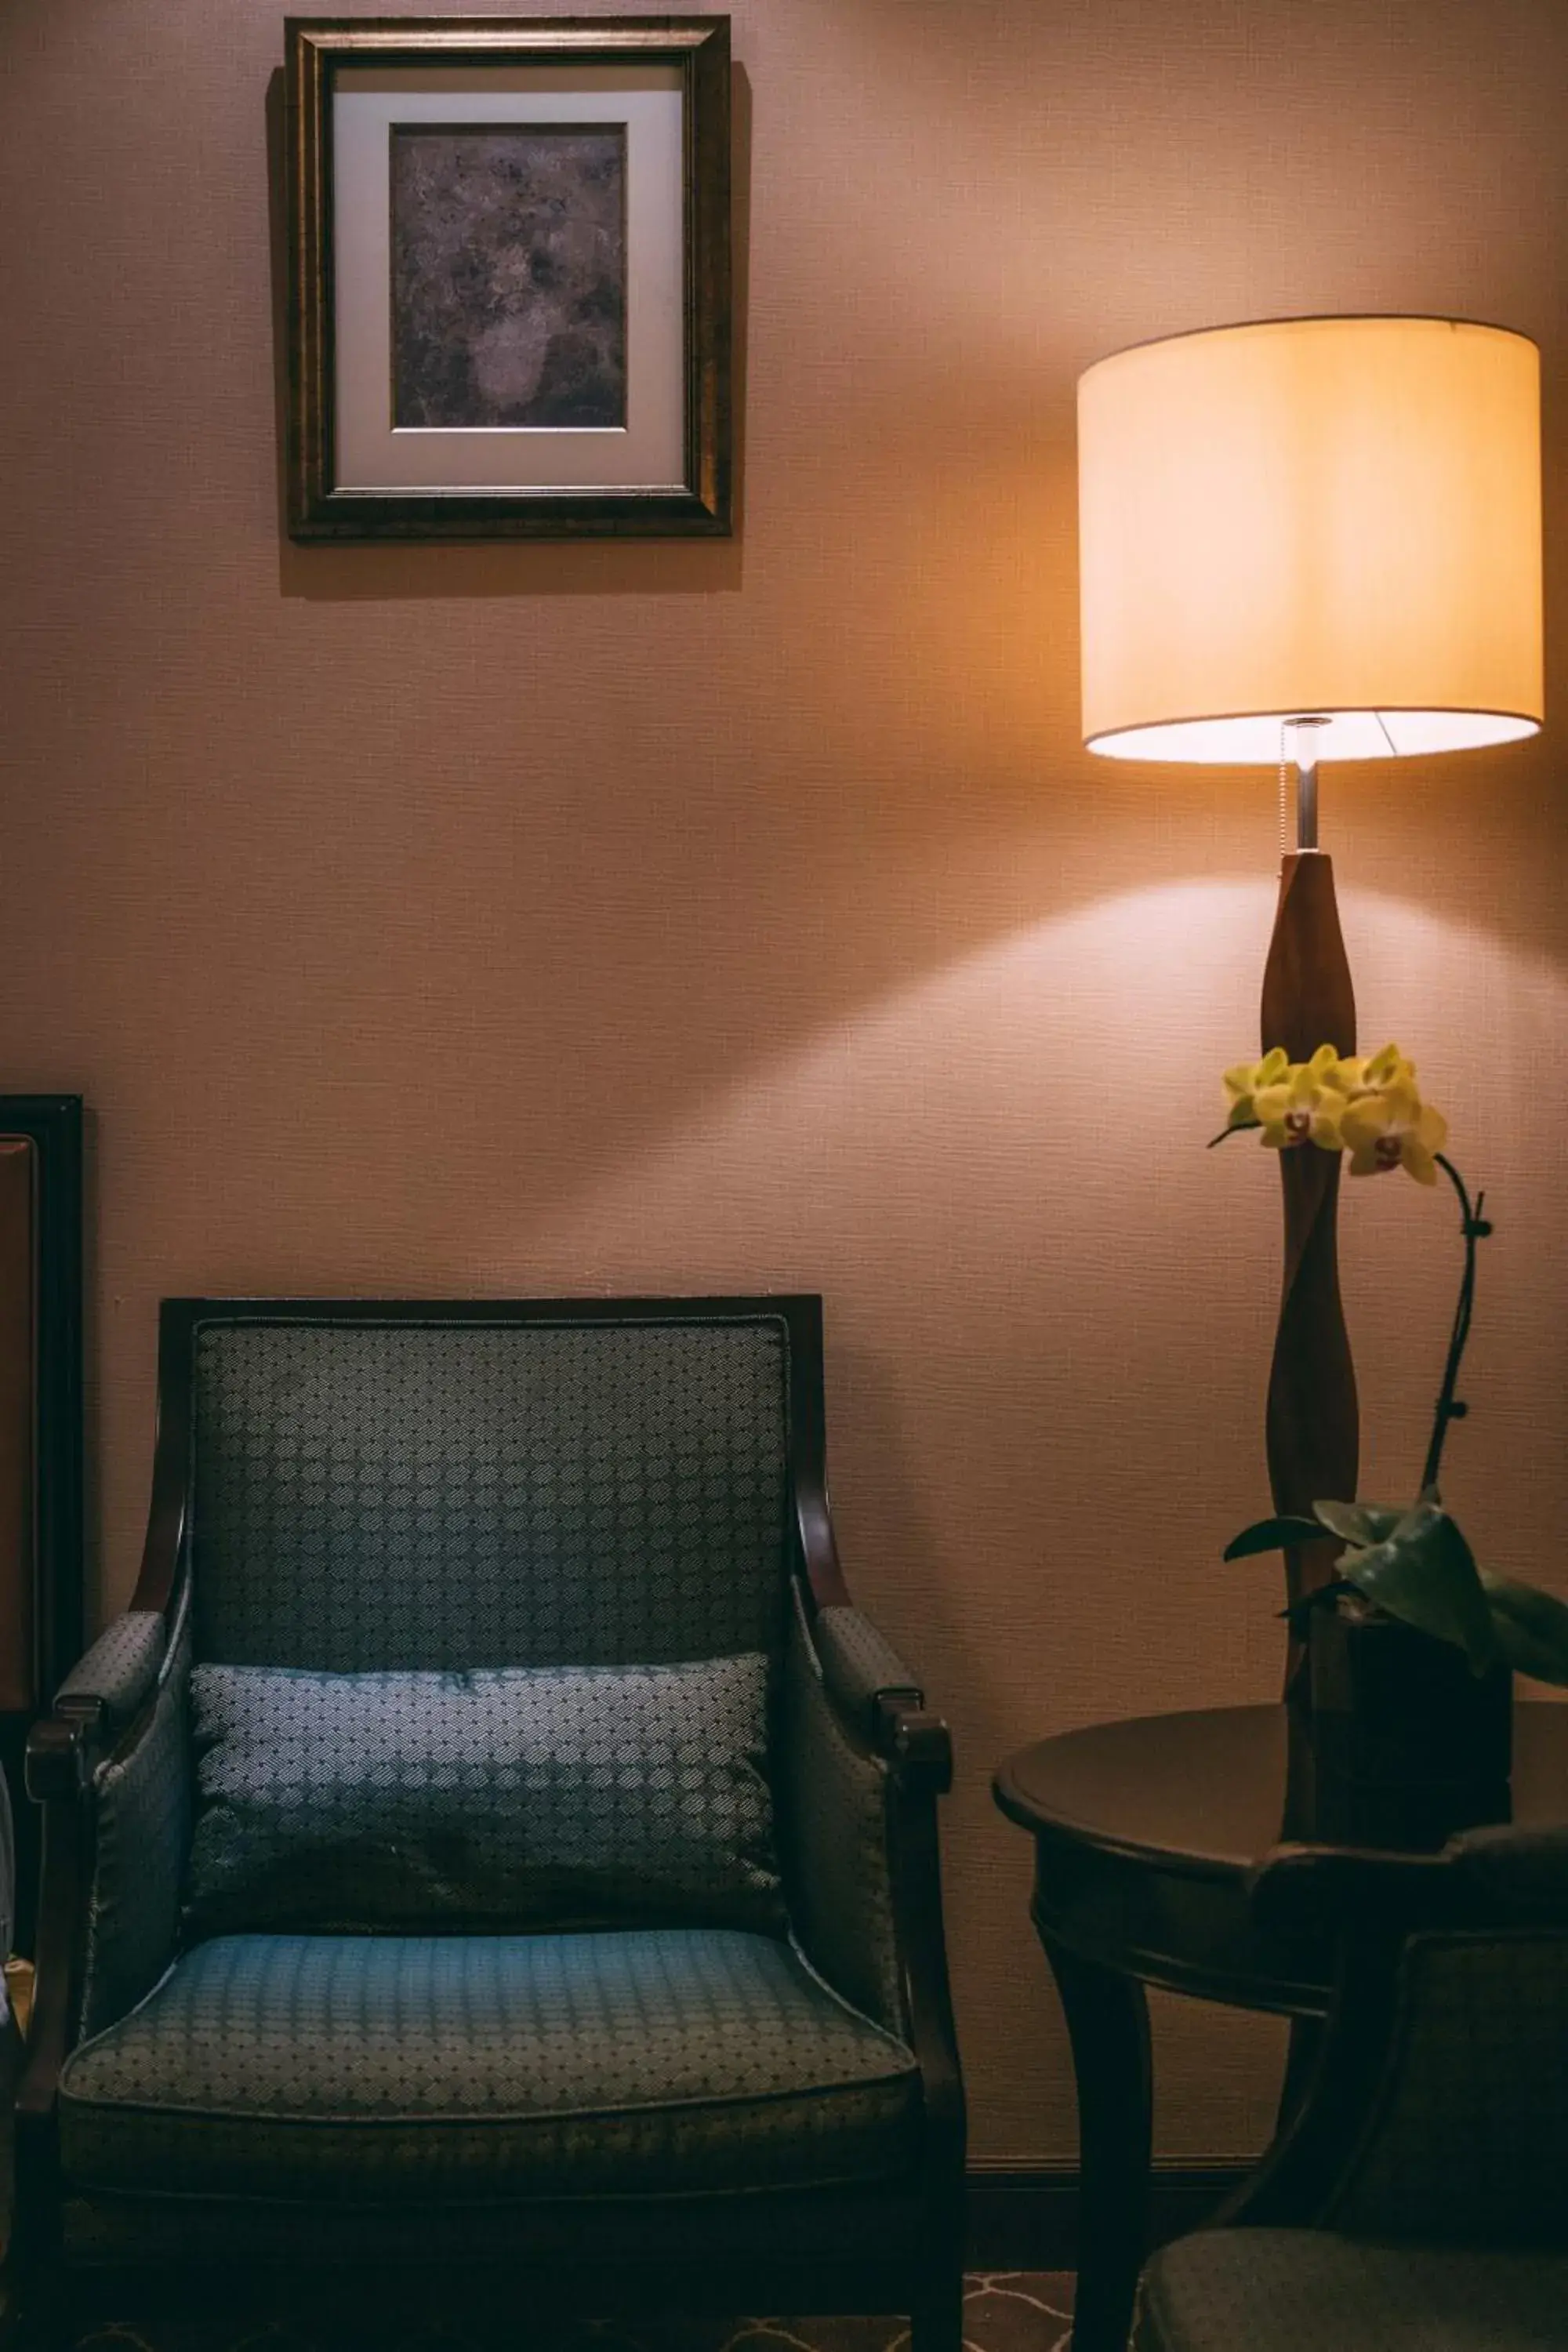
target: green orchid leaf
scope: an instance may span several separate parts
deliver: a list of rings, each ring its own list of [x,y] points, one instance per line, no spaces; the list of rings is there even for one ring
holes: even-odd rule
[[[1308,1542],[1323,1540],[1322,1528],[1313,1520],[1295,1516],[1283,1516],[1258,1521],[1238,1534],[1224,1550],[1223,1559],[1228,1561]]]
[[[1328,1582],[1303,1595],[1276,1615],[1287,1624],[1293,1640],[1303,1641],[1310,1637],[1311,1618],[1316,1612],[1332,1603],[1341,1592],[1353,1589],[1345,1580],[1336,1575]]]
[[[1480,1581],[1489,1602],[1500,1654],[1511,1669],[1542,1682],[1568,1687],[1568,1604],[1541,1590],[1482,1570]]]
[[[1391,1533],[1372,1546],[1344,1553],[1339,1563],[1340,1573],[1385,1612],[1464,1651],[1474,1673],[1479,1675],[1497,1661],[1500,1647],[1491,1610],[1468,1542],[1447,1514],[1430,1503],[1422,1503],[1402,1517]]]
[[[1369,1504],[1347,1503],[1326,1500],[1313,1502],[1313,1512],[1322,1526],[1344,1541],[1360,1548],[1376,1544],[1390,1537],[1405,1515],[1400,1509]]]
[[[1230,1136],[1258,1131],[1262,1124],[1260,1120],[1251,1119],[1229,1123],[1210,1139],[1206,1149],[1212,1149],[1226,1140]]]

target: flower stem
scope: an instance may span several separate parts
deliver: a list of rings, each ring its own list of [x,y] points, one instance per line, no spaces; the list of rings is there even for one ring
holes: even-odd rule
[[[1468,1409],[1454,1394],[1472,1318],[1477,1269],[1477,1244],[1493,1230],[1482,1215],[1484,1193],[1478,1191],[1473,1204],[1459,1172],[1442,1153],[1435,1158],[1456,1191],[1461,1209],[1465,1260],[1442,1382],[1422,1479],[1422,1492],[1436,1494],[1445,1442],[1450,1422],[1464,1417]]]

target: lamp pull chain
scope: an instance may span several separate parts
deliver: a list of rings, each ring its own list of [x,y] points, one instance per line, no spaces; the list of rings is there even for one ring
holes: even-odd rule
[[[1279,846],[1282,858],[1289,854],[1291,845],[1291,835],[1288,771],[1289,764],[1287,744],[1287,723],[1282,719],[1280,727],[1280,743],[1279,767]]]

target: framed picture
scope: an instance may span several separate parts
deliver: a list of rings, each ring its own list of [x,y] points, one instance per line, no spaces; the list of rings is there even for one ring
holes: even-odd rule
[[[289,307],[289,530],[298,541],[726,534],[731,530],[729,17],[288,19],[287,82]]]
[[[0,1769],[10,1793],[16,1847],[15,1951],[32,1953],[40,1853],[40,1811],[25,1795],[24,1760],[27,1732],[84,1648],[83,1542],[82,1227],[83,1105],[78,1095],[0,1095]]]

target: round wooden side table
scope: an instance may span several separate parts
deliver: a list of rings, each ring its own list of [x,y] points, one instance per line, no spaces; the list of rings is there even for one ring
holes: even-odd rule
[[[1334,1957],[1326,1941],[1271,1937],[1256,1925],[1247,1889],[1251,1868],[1293,1831],[1287,1819],[1289,1744],[1284,1706],[1258,1706],[1165,1715],[1092,1727],[1043,1741],[1009,1758],[994,1777],[997,1805],[1035,1839],[1036,1874],[1031,1912],[1061,1998],[1071,2043],[1079,2111],[1080,2176],[1078,2284],[1072,2352],[1124,2352],[1139,2272],[1145,2255],[1151,2158],[1152,2079],[1145,1986],[1153,1985],[1224,2004],[1311,2021],[1328,2014]],[[1558,1825],[1568,1820],[1568,1706],[1524,1704],[1516,1709],[1510,1818],[1521,1827]]]

